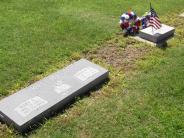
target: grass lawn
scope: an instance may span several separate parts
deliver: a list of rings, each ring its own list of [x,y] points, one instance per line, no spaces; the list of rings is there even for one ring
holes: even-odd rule
[[[160,15],[162,20],[168,24],[176,27],[176,34],[175,39],[169,41],[167,50],[163,50],[153,47],[150,55],[136,61],[135,65],[136,69],[130,73],[125,73],[122,69],[118,69],[110,65],[98,58],[94,58],[93,61],[106,67],[111,71],[110,80],[103,88],[94,93],[90,96],[77,101],[71,108],[67,109],[65,113],[61,113],[47,121],[38,129],[32,132],[29,136],[34,137],[131,137],[184,137],[184,124],[182,120],[184,120],[184,59],[184,28],[183,30],[184,19],[180,19],[176,16],[183,10],[184,0],[163,0],[161,1],[153,1],[152,5]],[[107,41],[117,37],[115,34],[120,32],[118,24],[120,14],[130,8],[134,9],[139,15],[143,14],[149,7],[147,0],[143,0],[139,1],[135,0],[128,1],[120,0],[58,0],[0,0],[0,58],[0,99],[15,92],[20,89],[45,76],[61,68],[67,64],[73,59],[81,57],[82,52],[94,50],[99,47],[103,47]],[[0,137],[8,137],[21,136],[4,125],[0,125]],[[123,47],[132,40],[119,37],[117,42],[122,41],[119,45],[126,44]],[[143,46],[140,42],[131,45],[137,47]],[[146,49],[149,45],[143,45]]]

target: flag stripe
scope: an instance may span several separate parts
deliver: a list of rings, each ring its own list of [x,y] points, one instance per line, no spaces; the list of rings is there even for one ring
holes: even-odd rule
[[[154,20],[151,20],[150,22],[156,25],[161,27],[161,24]]]
[[[153,24],[149,25],[155,28],[155,29],[159,29],[161,27],[157,27],[157,26]]]
[[[153,27],[159,29],[161,26],[157,24],[153,23],[151,23],[150,26],[155,26]]]
[[[161,26],[161,24],[156,21],[158,20],[155,20],[154,18],[150,20],[150,24],[151,26],[155,26],[156,29],[159,29]]]
[[[153,18],[154,19],[150,19],[150,22],[156,24],[157,26],[161,26],[160,22],[159,22]]]
[[[150,21],[150,26],[154,27],[156,29],[160,29],[161,27],[161,23],[157,14],[155,10],[152,8],[151,3],[150,4],[150,9],[151,15],[150,19],[149,23]]]

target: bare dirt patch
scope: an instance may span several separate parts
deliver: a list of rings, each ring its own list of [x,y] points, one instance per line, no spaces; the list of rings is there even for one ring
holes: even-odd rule
[[[143,44],[131,39],[132,38],[124,38],[120,37],[118,38],[110,41],[105,44],[104,45],[104,46],[100,48],[95,51],[89,52],[85,54],[85,58],[89,59],[90,60],[97,59],[95,58],[103,60],[105,63],[110,65],[116,68],[120,68],[126,71],[133,69],[135,66],[136,61],[143,58],[146,54],[150,52],[151,50],[150,46],[146,46]],[[120,39],[124,39],[123,41]]]

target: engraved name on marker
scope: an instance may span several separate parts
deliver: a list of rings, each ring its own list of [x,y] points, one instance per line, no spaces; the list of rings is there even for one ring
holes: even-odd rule
[[[26,117],[27,116],[32,112],[43,106],[48,103],[47,101],[37,96],[35,96],[35,97],[28,100],[22,103],[17,107],[16,106],[15,111],[21,115],[22,117]]]
[[[78,79],[82,81],[86,81],[86,80],[94,75],[99,72],[98,70],[92,67],[87,67],[77,72],[74,76],[78,78]]]

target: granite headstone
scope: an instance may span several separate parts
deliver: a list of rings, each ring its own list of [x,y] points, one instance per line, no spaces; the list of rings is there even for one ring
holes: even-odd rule
[[[18,131],[23,132],[29,130],[32,126],[36,124],[45,117],[49,117],[52,113],[58,111],[73,99],[77,96],[79,96],[90,90],[93,87],[101,83],[108,78],[108,70],[105,69],[84,59],[82,59],[57,72],[52,74],[45,78],[31,85],[26,88],[21,90],[16,93],[5,98],[0,101],[0,119],[4,122],[15,127]]]
[[[168,26],[164,24],[162,24],[162,27],[160,29],[156,30],[152,27],[149,27],[142,30],[140,30],[139,35],[139,37],[152,42],[158,44],[158,43],[162,43],[166,41],[171,37],[174,35],[175,29],[175,28]]]

